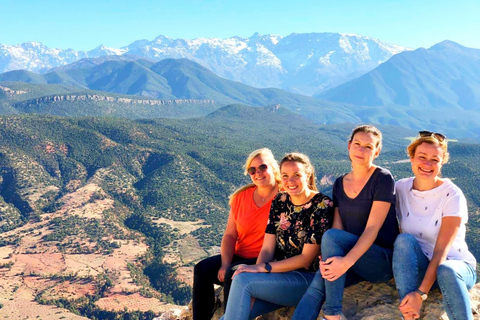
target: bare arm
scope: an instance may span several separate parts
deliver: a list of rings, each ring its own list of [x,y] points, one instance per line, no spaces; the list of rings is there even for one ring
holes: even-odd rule
[[[437,270],[439,265],[444,262],[458,232],[462,219],[459,217],[451,217],[447,216],[447,217],[442,218],[442,222],[435,246],[432,258],[428,266],[426,273],[422,282],[419,288],[419,290],[423,292],[428,293],[435,281],[437,277]]]
[[[386,202],[382,201],[374,201],[368,218],[366,227],[356,244],[349,252],[345,257],[351,267],[368,249],[369,249],[374,242],[377,237],[378,233],[384,222],[391,206],[391,203]]]
[[[221,246],[221,256],[222,264],[218,272],[217,276],[219,280],[223,282],[226,270],[231,265],[234,253],[236,243],[238,235],[235,221],[234,220],[232,212],[230,212],[225,232],[222,239]]]
[[[339,211],[338,207],[335,207],[334,214],[333,226],[332,227],[333,229],[337,229],[344,230],[343,226],[339,212]]]
[[[355,245],[345,257],[332,257],[321,263],[322,276],[329,281],[334,281],[344,274],[371,246],[374,242],[377,236],[379,231],[383,224],[390,209],[391,203],[382,201],[373,201],[373,202],[369,216],[365,229]]]
[[[272,268],[272,272],[286,272],[302,268],[308,268],[318,254],[320,249],[320,245],[312,244],[304,244],[301,254],[283,260],[277,261],[271,263]]]
[[[263,244],[261,250],[257,259],[257,264],[264,264],[265,262],[269,262],[273,259],[276,245],[276,238],[275,234],[265,233]]]
[[[273,258],[276,244],[276,235],[266,233],[265,236],[263,245],[257,261],[257,265],[240,265],[234,275],[244,272],[254,272],[252,273],[268,272],[265,268],[265,262],[269,262],[272,267],[272,272],[278,272],[276,273],[286,272],[302,268],[308,268],[317,255],[321,245],[305,244],[300,254],[283,260],[270,262]]]

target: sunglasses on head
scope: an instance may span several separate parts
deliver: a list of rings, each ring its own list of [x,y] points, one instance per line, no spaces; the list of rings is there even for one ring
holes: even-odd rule
[[[446,138],[446,136],[440,133],[428,131],[419,131],[420,138],[421,137],[427,137],[432,136],[438,140],[439,142],[443,142]]]
[[[268,168],[269,167],[265,164],[261,164],[258,168],[254,167],[249,167],[247,170],[247,172],[251,175],[255,175],[257,172],[261,173],[265,172]]]

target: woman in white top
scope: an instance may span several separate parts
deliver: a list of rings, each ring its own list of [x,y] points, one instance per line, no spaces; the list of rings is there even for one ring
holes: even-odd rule
[[[442,293],[444,305],[449,319],[473,319],[468,291],[476,282],[476,262],[465,242],[466,223],[468,219],[468,212],[466,200],[461,190],[451,180],[439,177],[442,166],[448,161],[447,141],[444,135],[427,131],[421,131],[418,137],[406,148],[411,162],[414,177],[403,179],[396,183],[397,205],[397,214],[402,232],[395,241],[393,257],[393,271],[401,302],[399,308],[406,320],[419,319],[422,302],[427,299],[428,293],[436,281]]]

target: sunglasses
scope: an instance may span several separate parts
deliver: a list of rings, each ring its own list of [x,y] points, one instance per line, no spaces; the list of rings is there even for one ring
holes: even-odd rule
[[[433,132],[429,131],[419,131],[420,138],[421,137],[427,137],[432,136],[438,140],[439,142],[443,142],[446,138],[446,136],[440,133]]]
[[[258,168],[254,167],[249,167],[247,170],[248,173],[253,176],[254,175],[258,172],[261,173],[265,172],[268,168],[269,167],[265,164],[261,164]]]

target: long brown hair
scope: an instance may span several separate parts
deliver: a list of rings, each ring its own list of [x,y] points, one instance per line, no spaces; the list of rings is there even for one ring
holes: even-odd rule
[[[313,166],[310,161],[309,157],[306,155],[301,153],[293,152],[294,153],[289,153],[284,156],[280,162],[280,168],[286,162],[291,161],[301,163],[304,165],[306,174],[309,176],[308,181],[308,187],[309,189],[314,191],[318,191],[316,186],[315,179],[315,171]]]

